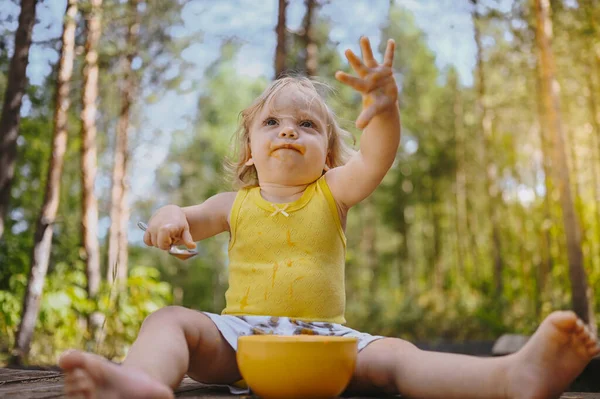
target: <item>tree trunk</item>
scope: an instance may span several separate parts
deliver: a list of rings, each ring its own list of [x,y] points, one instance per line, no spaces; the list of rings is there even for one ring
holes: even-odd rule
[[[586,224],[585,208],[582,196],[582,190],[578,178],[580,175],[579,165],[580,161],[577,154],[576,145],[576,139],[574,130],[567,123],[564,128],[565,132],[566,146],[568,148],[567,161],[567,167],[570,167],[570,176],[572,176],[572,187],[574,199],[575,214],[578,220],[581,232],[581,243],[582,251],[588,248],[590,249],[586,252],[592,253],[591,249],[593,245],[590,241],[589,237],[589,232],[591,228],[591,222]],[[569,104],[567,101],[564,105],[565,115],[571,115]],[[583,264],[585,268],[585,259]]]
[[[17,139],[19,134],[20,116],[20,110],[27,80],[26,73],[33,26],[34,26],[37,0],[22,0],[17,30],[15,36],[14,51],[9,68],[6,88],[0,121],[0,238],[2,238],[4,230],[4,223],[9,206],[11,188],[17,155]]]
[[[44,199],[36,227],[28,283],[23,302],[22,317],[17,334],[15,350],[13,354],[13,363],[20,363],[29,352],[31,339],[35,327],[50,256],[53,231],[53,227],[59,203],[60,182],[67,141],[67,122],[70,103],[69,97],[70,83],[73,68],[74,48],[77,8],[77,0],[69,0],[66,9],[62,39],[62,45],[59,62],[57,82],[51,157],[46,184]]]
[[[122,181],[122,192],[120,208],[121,212],[120,219],[120,230],[118,247],[119,251],[118,256],[118,261],[119,267],[117,271],[117,277],[120,282],[124,283],[127,281],[128,269],[128,227],[130,216],[130,210],[128,202],[130,186],[126,174],[129,155],[128,151],[126,148],[124,157],[125,159],[125,163],[124,167],[125,175]],[[125,148],[128,146],[125,143]]]
[[[586,19],[588,23],[589,34],[590,52],[591,57],[595,60],[595,64],[596,68],[595,73],[600,85],[600,44],[594,44],[593,39],[597,39],[600,32],[600,27],[597,21],[600,21],[600,7],[598,7],[596,0],[579,0],[579,6],[582,8],[586,15]]]
[[[579,6],[583,9],[587,23],[586,29],[589,29],[590,34],[587,40],[587,47],[584,61],[586,68],[586,75],[587,85],[589,89],[588,98],[588,103],[592,125],[594,129],[594,133],[591,139],[594,144],[592,148],[600,151],[600,107],[597,106],[596,97],[599,89],[594,85],[593,76],[597,76],[598,85],[600,85],[600,43],[595,44],[592,38],[597,38],[600,33],[594,14],[595,10],[591,0],[581,0]],[[600,204],[598,200],[598,189],[600,189],[597,172],[597,163],[595,159],[592,159],[592,169],[594,185],[594,195],[596,230],[596,235],[595,240],[596,246],[600,241]],[[600,156],[600,152],[593,150],[593,155]],[[596,15],[600,16],[600,7],[597,7]],[[596,255],[599,255],[597,248]],[[592,257],[597,259],[597,256]]]
[[[465,253],[462,240],[466,240],[469,233],[466,229],[467,227],[467,189],[465,167],[466,163],[465,148],[465,139],[464,118],[463,101],[458,84],[458,79],[456,79],[454,89],[455,93],[453,110],[454,114],[455,153],[457,165],[455,176],[455,231],[456,239],[457,271],[456,275],[460,278],[464,278],[465,266]]]
[[[488,193],[488,206],[487,212],[489,216],[491,224],[491,232],[494,284],[495,290],[494,294],[497,299],[502,298],[503,288],[503,263],[500,232],[499,197],[499,189],[496,183],[497,177],[497,168],[489,154],[488,149],[494,148],[492,120],[493,116],[487,105],[486,100],[485,74],[483,64],[483,50],[481,40],[481,34],[479,25],[480,18],[477,9],[478,0],[471,0],[473,7],[473,13],[474,35],[477,52],[477,105],[483,136],[483,145],[481,151],[482,158],[486,172],[485,174],[486,186]]]
[[[546,296],[546,286],[553,267],[552,248],[552,240],[551,229],[554,224],[554,221],[550,199],[554,190],[551,177],[553,173],[551,162],[552,142],[546,122],[545,118],[543,117],[544,111],[542,99],[542,88],[540,68],[539,63],[537,64],[534,79],[536,83],[535,89],[538,97],[537,105],[540,146],[542,153],[542,165],[544,176],[544,182],[545,194],[543,200],[543,219],[540,227],[541,239],[542,255],[541,266],[538,275],[538,291],[541,306]],[[532,26],[533,32],[535,35],[535,26]],[[541,307],[537,310],[541,311]]]
[[[436,291],[441,292],[444,284],[445,274],[445,270],[444,261],[442,257],[442,238],[443,234],[441,224],[441,220],[440,203],[439,205],[435,194],[432,194],[432,201],[429,205],[432,225],[432,233],[433,237],[432,244],[433,254],[432,259],[433,263],[433,286]],[[434,183],[432,183],[431,191],[435,191]]]
[[[125,283],[127,274],[127,224],[129,216],[129,211],[127,203],[127,196],[128,186],[126,181],[128,158],[128,133],[131,107],[133,100],[133,94],[136,86],[135,75],[132,69],[132,62],[136,54],[136,48],[139,29],[139,13],[137,9],[139,0],[129,0],[128,6],[129,10],[129,22],[126,45],[126,56],[123,61],[123,77],[121,95],[122,100],[117,130],[111,193],[111,210],[110,214],[111,222],[109,234],[109,251],[107,273],[107,280],[111,283],[117,279],[121,285]]]
[[[94,191],[97,168],[96,127],[96,102],[98,94],[98,58],[97,47],[101,32],[101,10],[102,0],[91,0],[90,4],[91,8],[85,16],[86,20],[86,31],[85,60],[83,72],[83,85],[81,118],[82,122],[81,139],[82,143],[81,152],[82,188],[82,242],[86,256],[87,293],[90,299],[95,299],[100,285],[100,260],[98,236],[98,206]],[[89,320],[92,333],[101,325],[101,314],[93,314]]]
[[[397,247],[397,273],[399,277],[399,283],[404,286],[407,291],[412,292],[413,287],[414,263],[410,262],[410,257],[409,236],[409,227],[406,220],[404,205],[397,207],[398,229],[397,231],[400,236]]]
[[[570,180],[564,145],[564,131],[561,118],[559,91],[559,85],[555,77],[555,68],[553,54],[551,46],[552,28],[550,17],[550,5],[548,0],[534,0],[534,5],[536,20],[536,38],[538,49],[539,67],[542,89],[542,99],[544,107],[544,118],[553,139],[553,162],[555,174],[555,181],[558,186],[567,246],[567,251],[572,294],[572,306],[577,315],[587,324],[593,323],[593,315],[588,298],[589,291],[586,273],[583,266],[583,255],[581,245],[581,230],[575,212],[570,185]]]
[[[600,115],[595,97],[597,90],[593,82],[592,73],[593,67],[588,64],[588,69],[589,73],[586,74],[588,87],[589,89],[587,94],[590,117],[594,131],[590,138],[592,151],[591,171],[593,180],[593,195],[595,228],[595,237],[591,241],[596,244],[596,255],[600,255],[597,245],[600,243],[600,202],[598,196],[598,191],[600,188],[600,183],[597,170],[597,163],[595,157],[596,156],[600,155],[599,149],[600,143]],[[597,256],[592,257],[597,259]]]
[[[368,198],[362,203],[361,210],[361,214],[362,230],[360,242],[360,250],[363,261],[364,270],[368,270],[370,277],[370,293],[372,296],[377,288],[377,264],[376,241],[376,210],[372,198]]]
[[[313,26],[315,10],[318,5],[316,0],[305,0],[306,11],[304,16],[303,25],[303,33],[302,38],[305,48],[305,70],[307,77],[316,76],[318,72],[318,48],[314,36],[314,30]]]
[[[538,293],[540,297],[540,306],[545,296],[547,282],[552,270],[553,262],[551,250],[552,248],[551,228],[553,224],[553,217],[552,217],[550,200],[553,189],[551,182],[551,175],[552,171],[550,163],[550,156],[551,150],[547,136],[547,128],[541,117],[540,120],[539,128],[540,144],[542,151],[542,163],[544,174],[544,180],[545,194],[543,200],[543,219],[540,227],[542,248],[541,253],[541,263],[538,278]],[[537,88],[541,99],[541,94],[540,87]],[[541,116],[543,110],[538,110]],[[538,103],[541,105],[541,101]]]
[[[282,76],[286,69],[286,58],[287,54],[286,35],[286,11],[288,0],[279,0],[278,3],[279,4],[278,11],[278,22],[276,27],[277,41],[276,51],[275,58],[275,79],[276,79]]]

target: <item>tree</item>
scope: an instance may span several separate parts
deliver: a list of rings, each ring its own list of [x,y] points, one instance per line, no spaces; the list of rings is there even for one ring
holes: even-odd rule
[[[128,150],[128,134],[131,108],[134,101],[134,94],[137,83],[135,73],[132,69],[132,63],[137,53],[137,44],[140,25],[139,21],[140,15],[138,8],[139,0],[128,0],[128,24],[125,57],[122,62],[121,103],[118,125],[113,169],[111,197],[111,209],[110,214],[111,222],[109,236],[109,250],[107,273],[107,279],[110,283],[116,279],[122,283],[126,280],[128,257],[127,222],[129,218],[129,207],[127,201],[128,188],[127,184]]]
[[[315,12],[318,6],[317,0],[305,0],[306,11],[304,16],[302,38],[304,44],[305,70],[307,76],[316,76],[318,72],[318,47],[315,41],[315,34],[313,25],[314,25]]]
[[[19,135],[20,113],[26,82],[26,71],[28,63],[33,25],[34,25],[37,0],[22,0],[18,26],[15,37],[14,53],[9,67],[8,78],[0,120],[0,239],[4,231],[4,221],[8,210],[17,152],[17,139]]]
[[[85,28],[86,32],[85,55],[83,74],[82,109],[81,114],[82,125],[81,134],[81,166],[82,206],[82,243],[85,253],[88,297],[95,298],[100,284],[100,258],[98,236],[98,206],[94,191],[97,168],[96,127],[96,104],[98,93],[98,55],[97,48],[101,32],[101,12],[102,0],[90,0],[89,8],[85,13]],[[90,319],[92,329],[98,328],[99,323],[96,316]]]
[[[279,78],[285,71],[286,69],[285,61],[287,56],[287,49],[286,20],[286,11],[288,0],[278,0],[278,20],[276,28],[277,40],[277,44],[275,58],[275,79]]]
[[[454,101],[453,106],[454,120],[453,129],[455,144],[456,168],[455,181],[454,185],[455,189],[455,209],[456,259],[457,275],[464,276],[465,266],[465,258],[468,253],[465,249],[469,234],[467,223],[467,200],[468,194],[466,180],[465,165],[466,163],[464,113],[463,105],[464,101],[456,69],[452,69],[448,76],[448,85],[450,89],[454,94]]]
[[[538,50],[539,68],[542,99],[545,123],[552,138],[552,160],[556,183],[558,189],[563,218],[563,223],[566,237],[572,304],[573,309],[586,324],[590,324],[594,320],[593,313],[587,297],[589,289],[585,270],[583,266],[583,254],[581,246],[581,232],[572,197],[570,179],[565,150],[565,135],[561,115],[561,107],[559,93],[559,84],[556,79],[555,64],[551,41],[552,37],[552,23],[550,19],[550,7],[549,0],[534,0],[534,10],[536,18],[536,39]]]
[[[503,263],[500,233],[499,196],[499,189],[497,183],[497,166],[494,162],[493,158],[489,153],[494,146],[494,135],[492,123],[493,116],[487,104],[486,81],[483,60],[483,50],[481,40],[481,33],[479,24],[481,18],[477,8],[478,4],[478,0],[471,0],[473,7],[473,14],[474,35],[477,51],[477,106],[479,114],[478,116],[482,134],[481,157],[483,161],[485,170],[489,220],[491,221],[492,243],[493,272],[494,278],[494,294],[497,299],[502,298],[503,284]]]
[[[54,224],[59,202],[60,185],[64,156],[67,142],[67,119],[70,102],[69,98],[70,82],[73,69],[75,34],[77,10],[77,0],[69,0],[66,8],[62,38],[62,46],[60,54],[56,90],[52,151],[46,184],[44,199],[37,223],[31,260],[31,264],[27,287],[23,301],[22,317],[17,336],[17,340],[13,358],[14,363],[20,363],[29,351],[30,343],[36,323],[38,313],[50,256]]]

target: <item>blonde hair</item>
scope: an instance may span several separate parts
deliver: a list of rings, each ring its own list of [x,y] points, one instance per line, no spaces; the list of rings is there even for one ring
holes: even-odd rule
[[[247,108],[240,112],[240,123],[234,137],[234,156],[226,162],[226,168],[231,175],[232,183],[235,188],[258,186],[258,178],[255,166],[245,165],[251,156],[250,145],[250,128],[255,118],[272,98],[284,88],[291,85],[295,85],[311,96],[310,103],[316,102],[319,107],[324,111],[328,142],[327,153],[327,165],[332,168],[344,165],[355,151],[350,146],[346,141],[354,138],[349,132],[341,128],[337,122],[335,115],[325,103],[323,98],[317,90],[316,84],[329,88],[326,84],[317,82],[305,77],[296,77],[286,76],[272,82],[258,98]]]

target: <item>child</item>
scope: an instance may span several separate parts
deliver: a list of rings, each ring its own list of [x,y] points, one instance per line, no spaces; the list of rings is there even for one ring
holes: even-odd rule
[[[288,334],[303,333],[356,336],[359,341],[359,353],[355,372],[348,392],[374,394],[385,392],[420,398],[534,398],[557,397],[600,350],[590,333],[572,312],[556,312],[547,317],[525,347],[517,353],[499,358],[482,358],[422,351],[406,341],[363,334],[343,326],[345,301],[344,287],[345,223],[348,210],[373,192],[394,161],[400,137],[400,127],[396,83],[392,74],[394,41],[388,41],[383,64],[376,63],[368,40],[361,37],[362,61],[348,49],[346,55],[358,78],[338,71],[335,78],[363,94],[363,109],[356,122],[358,128],[364,129],[358,153],[350,154],[343,140],[344,133],[308,78],[287,78],[276,80],[241,116],[239,159],[234,168],[240,191],[217,194],[200,205],[183,208],[172,205],[161,208],[151,218],[144,240],[146,244],[168,250],[171,244],[181,242],[193,249],[195,242],[229,230],[230,277],[223,315],[210,314],[179,307],[166,307],[148,317],[122,365],[116,365],[96,355],[77,351],[66,352],[58,362],[66,373],[66,393],[70,396],[93,398],[170,398],[185,374],[201,382],[212,384],[232,384],[241,378],[236,364],[235,351],[239,335],[265,333]]]

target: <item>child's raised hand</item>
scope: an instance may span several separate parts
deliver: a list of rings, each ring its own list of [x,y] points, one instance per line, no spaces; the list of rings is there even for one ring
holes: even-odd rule
[[[392,66],[393,62],[395,43],[392,39],[388,40],[383,64],[378,64],[374,58],[370,44],[369,39],[365,37],[361,37],[360,42],[363,59],[363,63],[350,49],[346,50],[345,54],[352,68],[360,76],[356,77],[341,71],[336,72],[335,76],[337,80],[353,88],[362,94],[362,100],[363,108],[361,113],[356,121],[356,126],[361,129],[365,128],[374,116],[385,112],[397,106],[398,89],[393,74]]]
[[[148,227],[143,238],[144,242],[149,246],[154,246],[164,250],[169,250],[172,245],[177,245],[182,244],[191,249],[197,247],[191,235],[189,225],[185,214],[182,209],[176,206],[169,205],[158,210],[152,217],[148,223]]]

